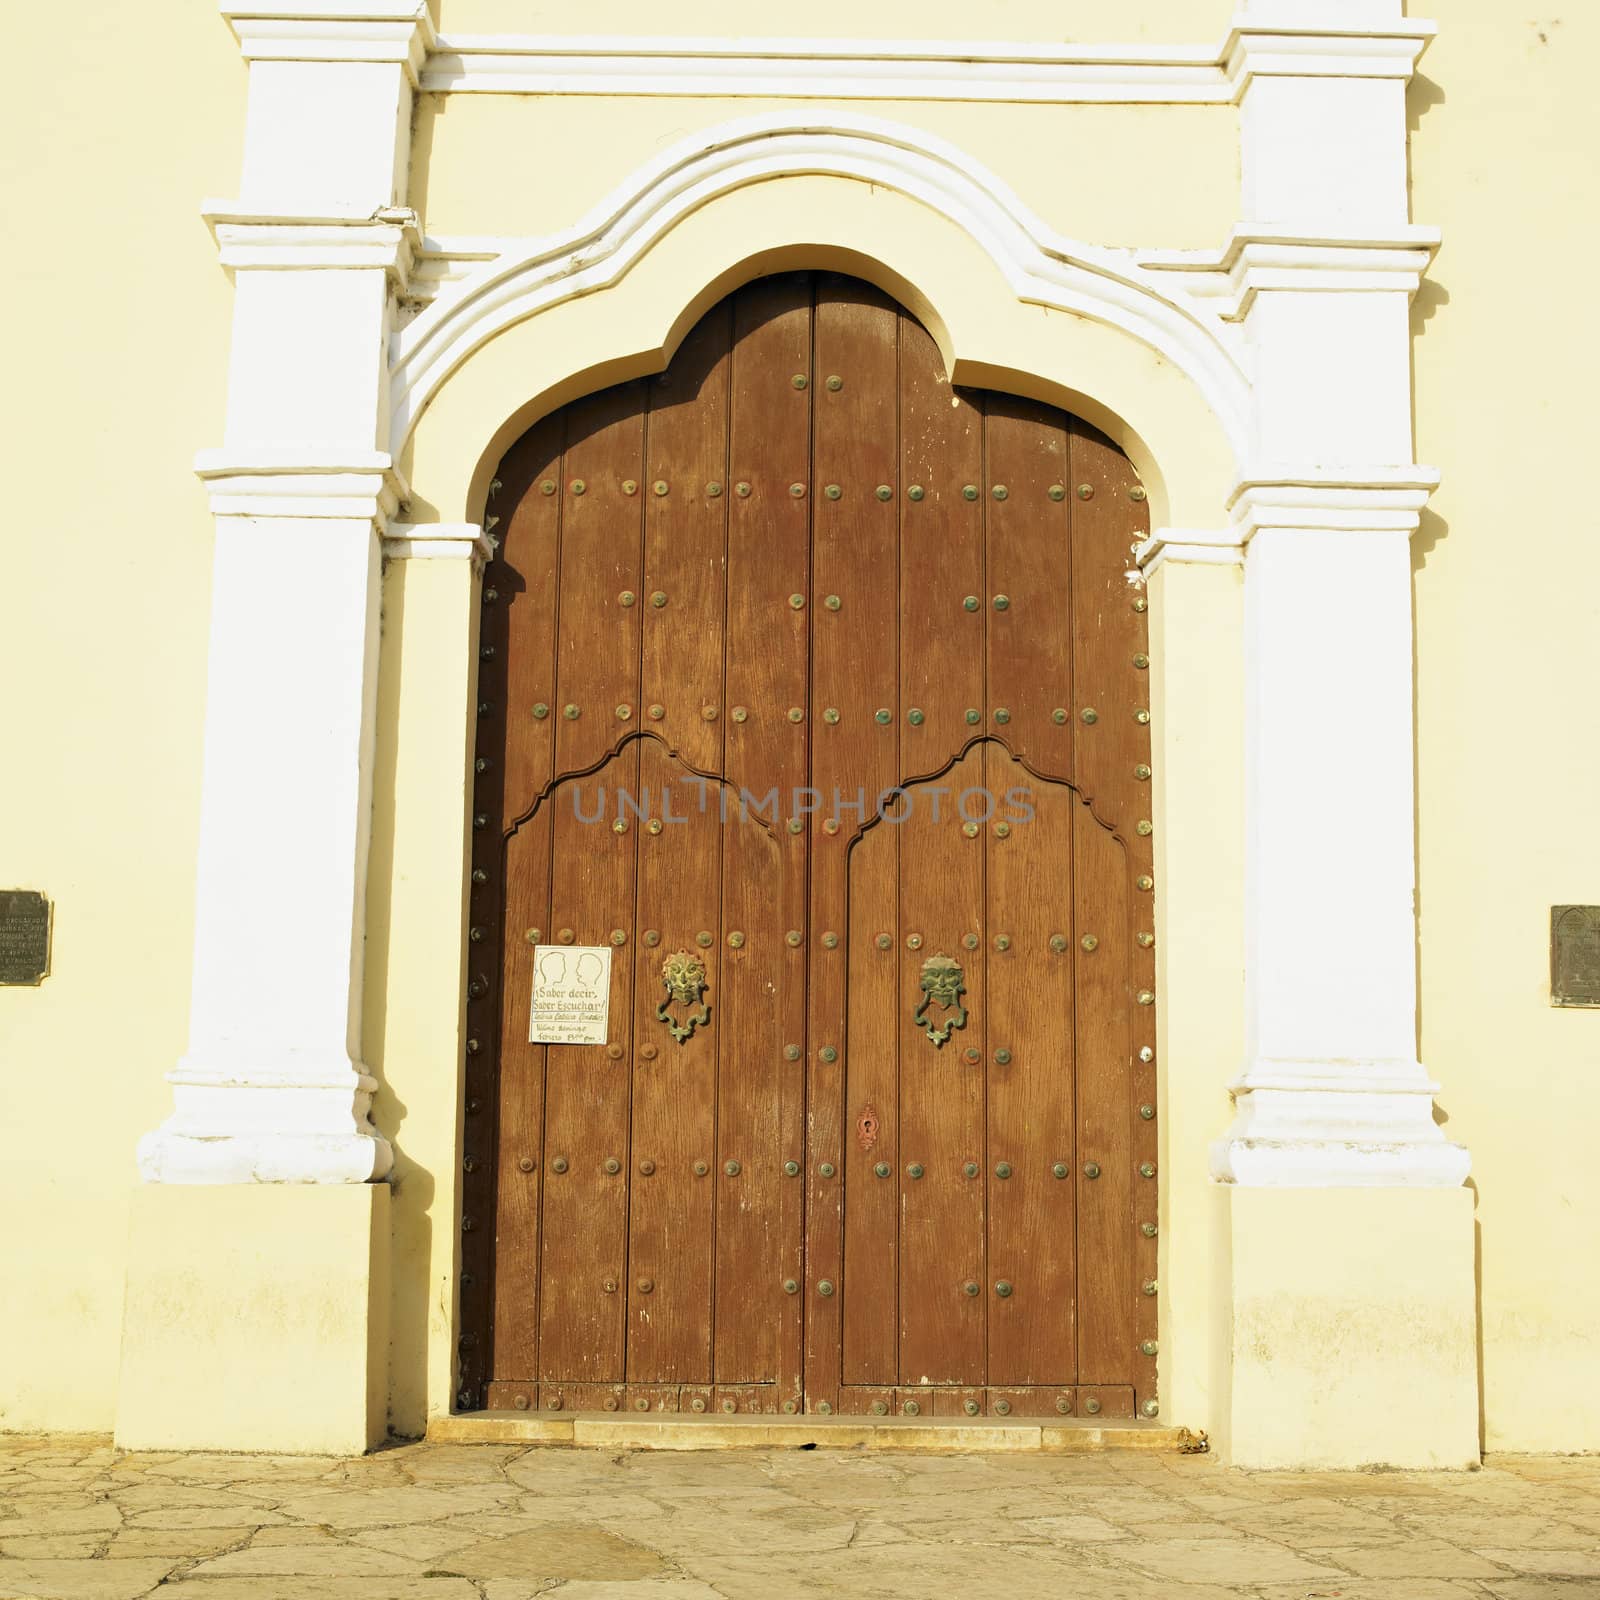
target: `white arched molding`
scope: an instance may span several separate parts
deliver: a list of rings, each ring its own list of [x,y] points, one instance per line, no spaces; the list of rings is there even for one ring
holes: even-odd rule
[[[1247,452],[1250,423],[1250,383],[1242,360],[1243,339],[1218,308],[1190,295],[1181,278],[1142,267],[1132,251],[1099,248],[1063,237],[1030,212],[1005,184],[951,144],[885,119],[830,110],[805,120],[786,113],[739,118],[681,144],[642,166],[572,229],[543,240],[465,241],[458,253],[479,261],[393,338],[390,435],[398,449],[441,386],[466,359],[505,329],[569,301],[619,284],[660,241],[687,218],[737,190],[781,178],[830,175],[906,196],[949,222],[983,251],[1018,301],[1084,317],[1130,335],[1189,377],[1220,424],[1237,459]],[[449,240],[435,254],[452,255]]]

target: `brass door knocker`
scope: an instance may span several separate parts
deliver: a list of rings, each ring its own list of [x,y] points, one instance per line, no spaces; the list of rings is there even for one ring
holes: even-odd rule
[[[963,968],[955,959],[941,953],[932,955],[925,960],[921,970],[920,985],[924,995],[914,1012],[914,1021],[923,1027],[928,1039],[938,1048],[947,1043],[953,1030],[965,1027],[968,1013],[960,998],[965,991]],[[946,1012],[954,1008],[957,1014],[938,1027],[926,1016],[931,1003],[936,1003]]]
[[[679,1044],[686,1042],[698,1026],[710,1023],[710,1010],[702,998],[707,985],[705,966],[699,957],[682,950],[666,958],[662,967],[662,976],[667,998],[658,1006],[656,1015]],[[674,1003],[699,1010],[692,1010],[681,1024],[672,1016],[669,1009]]]

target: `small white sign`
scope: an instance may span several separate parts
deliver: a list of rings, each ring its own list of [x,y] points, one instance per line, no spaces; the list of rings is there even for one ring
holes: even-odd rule
[[[539,945],[535,947],[529,1042],[561,1044],[602,1044],[607,1043],[612,951],[610,946],[557,946]]]

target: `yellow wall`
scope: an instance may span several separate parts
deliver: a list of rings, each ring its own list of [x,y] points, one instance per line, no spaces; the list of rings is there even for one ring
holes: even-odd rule
[[[763,0],[681,0],[668,10],[653,0],[595,0],[576,12],[568,0],[430,0],[439,28],[453,34],[532,33],[778,37],[798,35],[864,39],[916,36],[944,40],[1026,40],[1116,43],[1138,41],[1216,43],[1226,34],[1234,8],[1229,0],[1144,0],[1135,8],[1108,0],[990,0],[980,9],[965,0],[919,0],[913,8],[903,0],[814,0],[801,12]]]
[[[387,1375],[390,1322],[391,1189],[384,1185],[230,1185],[219,1187],[151,1184],[134,1189],[115,1439],[119,1447],[135,1450],[226,1450],[247,1447],[276,1454],[355,1455],[382,1442],[387,1434]]]
[[[417,110],[412,193],[430,235],[507,234],[538,238],[572,225],[650,158],[709,127],[776,111],[812,116],[836,109],[920,129],[965,150],[1061,234],[1099,245],[1202,247],[1222,242],[1238,213],[1238,121],[1232,106],[989,106],[956,102],[675,99],[517,94],[424,94]],[[583,150],[585,160],[549,160],[553,150]]]
[[[1422,1059],[1440,1082],[1451,1135],[1472,1147],[1480,1233],[1485,1434],[1489,1449],[1600,1449],[1600,1275],[1593,1270],[1600,1233],[1600,1172],[1593,1145],[1600,1100],[1600,1012],[1552,1009],[1548,1003],[1549,906],[1600,901],[1600,735],[1593,703],[1600,676],[1600,547],[1581,483],[1594,461],[1594,352],[1600,348],[1600,305],[1586,279],[1597,231],[1590,193],[1597,136],[1593,67],[1600,58],[1600,15],[1591,7],[1539,8],[1497,0],[1430,0],[1442,28],[1411,96],[1414,217],[1442,228],[1445,244],[1414,311],[1418,457],[1444,476],[1415,547],[1418,664]]]
[[[9,18],[13,57],[50,66],[17,76],[0,99],[0,176],[14,237],[4,436],[11,448],[0,657],[6,701],[0,809],[0,883],[44,889],[57,903],[54,974],[40,990],[0,989],[0,1196],[9,1309],[0,1323],[0,1427],[108,1428],[115,1400],[134,1143],[171,1105],[162,1076],[185,1048],[211,533],[191,453],[221,439],[230,291],[197,210],[238,183],[245,75],[236,46],[208,0],[166,6],[160,28],[116,0],[90,0],[64,28],[59,9],[33,3]],[[1600,16],[1540,20],[1529,0],[1432,0],[1443,29],[1413,92],[1414,216],[1444,228],[1446,245],[1417,305],[1418,456],[1445,474],[1417,545],[1421,1057],[1442,1083],[1441,1110],[1475,1156],[1485,1437],[1490,1448],[1600,1448],[1600,1281],[1588,1268],[1600,1226],[1592,1137],[1600,1059],[1600,1016],[1547,1006],[1548,906],[1600,899],[1600,744],[1588,706],[1600,667],[1600,557],[1577,486],[1590,457],[1590,353],[1600,345],[1598,302],[1581,287],[1596,224],[1586,206]],[[396,1141],[393,1416],[407,1428],[448,1395],[459,981],[459,741],[471,593],[463,569],[442,563],[391,574],[383,665],[383,738],[376,793],[369,1044],[385,1084],[376,1117]],[[1229,109],[1025,108],[894,104],[879,111],[965,145],[1061,230],[1099,243],[1220,243],[1236,204],[1235,116]],[[461,97],[418,110],[418,192],[429,233],[546,233],[564,226],[654,150],[759,102]],[[1170,1180],[1164,1282],[1182,1281],[1163,1325],[1165,1393],[1200,1412],[1217,1399],[1223,1335],[1214,1318],[1228,1247],[1198,1204],[1204,1141],[1223,1126],[1238,1016],[1230,976],[1238,919],[1235,839],[1196,871],[1169,855],[1162,882],[1221,920],[1169,930],[1164,954],[1206,950],[1206,982],[1169,968],[1164,1026],[1209,1030],[1210,1052],[1174,1056],[1164,1108]],[[928,0],[915,20],[929,36],[1217,41],[1232,6],[1177,0],[1128,9],[1099,0],[1013,0],[984,10]],[[516,0],[440,0],[450,32],[560,30],[571,8]],[[806,29],[863,38],[904,31],[904,6],[828,0]],[[1219,699],[1206,702],[1213,749],[1172,770],[1234,817],[1236,786],[1205,781],[1214,749],[1236,749],[1239,725]],[[1211,687],[1237,682],[1236,643],[1160,618],[1174,673],[1185,641],[1211,662]],[[750,32],[744,3],[690,0],[670,18],[685,33]],[[597,33],[661,28],[660,7],[616,0],[584,14]],[[1205,617],[1235,616],[1237,576],[1217,570],[1162,579],[1215,602]],[[458,454],[485,448],[501,417],[458,410],[435,433]],[[1172,676],[1165,704],[1196,704],[1202,684]],[[1191,818],[1163,842],[1169,852],[1209,831]]]
[[[206,0],[163,5],[158,28],[144,9],[101,0],[67,15],[51,4],[7,8],[8,47],[22,64],[0,96],[0,192],[6,197],[8,322],[0,430],[6,449],[6,526],[0,541],[0,884],[41,889],[56,902],[53,973],[39,989],[0,988],[0,1205],[5,1313],[0,1322],[0,1428],[109,1428],[115,1392],[135,1139],[171,1110],[163,1075],[185,1050],[211,557],[211,520],[191,463],[195,448],[220,442],[232,294],[198,210],[201,196],[232,191],[239,167],[246,76],[236,46]]]
[[[424,216],[428,234],[548,235],[574,224],[649,158],[712,126],[765,113],[820,114],[829,109],[895,122],[957,145],[996,176],[1049,225],[1075,239],[1111,246],[1202,248],[1222,242],[1238,213],[1237,115],[1232,106],[1013,106],[950,102],[837,102],[798,100],[498,95],[424,95],[418,104],[412,199]],[[580,152],[585,159],[551,159],[551,152]]]

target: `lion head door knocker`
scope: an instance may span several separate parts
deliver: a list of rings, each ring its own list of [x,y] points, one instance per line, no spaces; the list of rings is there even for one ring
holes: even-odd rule
[[[664,1023],[675,1040],[681,1044],[687,1041],[697,1027],[710,1023],[710,1008],[702,1002],[707,983],[706,969],[700,957],[681,950],[665,958],[662,968],[662,979],[667,996],[657,1008],[656,1017]],[[691,1009],[681,1024],[674,1018],[669,1008],[675,1004]]]
[[[927,1037],[938,1049],[949,1040],[953,1029],[965,1027],[968,1012],[960,1000],[965,991],[964,972],[958,961],[944,954],[933,954],[922,965],[920,980],[922,998],[914,1012],[914,1021],[923,1026]],[[953,1008],[957,1014],[953,1017],[947,1017],[942,1026],[936,1025],[927,1015],[930,1004],[936,1004],[947,1013]]]

